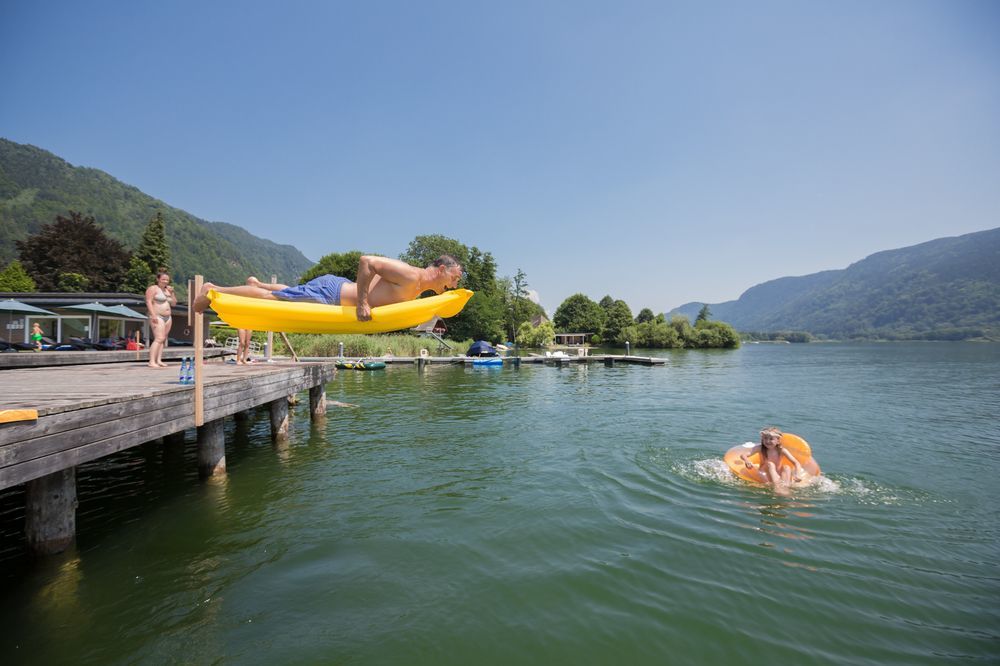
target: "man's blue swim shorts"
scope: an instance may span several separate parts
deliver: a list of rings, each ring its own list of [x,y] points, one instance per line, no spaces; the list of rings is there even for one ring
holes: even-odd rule
[[[302,285],[291,286],[273,293],[275,297],[281,300],[313,302],[330,305],[340,305],[342,286],[352,281],[342,277],[327,274],[316,278]]]

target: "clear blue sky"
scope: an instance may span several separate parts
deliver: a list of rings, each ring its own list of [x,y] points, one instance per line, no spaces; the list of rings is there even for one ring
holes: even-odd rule
[[[19,2],[5,0],[0,17],[0,136],[49,150],[74,164],[95,167],[197,217],[236,224],[257,235],[297,247],[310,259],[353,249],[397,256],[417,234],[440,233],[494,254],[502,276],[522,269],[549,312],[574,292],[625,299],[633,310],[665,311],[688,301],[722,302],[767,279],[843,267],[873,252],[1000,226],[1000,3],[993,0],[769,1],[302,2]]]

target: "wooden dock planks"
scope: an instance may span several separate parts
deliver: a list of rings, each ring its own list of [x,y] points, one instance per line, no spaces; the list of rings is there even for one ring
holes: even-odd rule
[[[38,420],[0,423],[0,489],[23,483],[161,437],[194,427],[194,385],[180,385],[175,367],[157,371],[142,364],[118,364],[94,366],[71,366],[4,370],[0,375],[0,409],[36,409]],[[203,366],[205,422],[265,404],[330,381],[335,370],[332,363],[282,363],[239,366],[213,362]]]

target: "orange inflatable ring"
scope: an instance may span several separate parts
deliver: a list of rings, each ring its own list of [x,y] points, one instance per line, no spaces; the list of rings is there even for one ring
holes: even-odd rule
[[[791,453],[800,463],[807,474],[807,479],[820,476],[821,472],[817,462],[813,459],[811,449],[808,443],[799,436],[789,433],[783,433],[781,439],[781,445]],[[756,474],[756,469],[747,469],[740,456],[752,450],[758,444],[747,442],[729,449],[724,456],[724,461],[733,473],[743,480],[756,483],[762,483]],[[755,465],[759,465],[761,455],[757,452],[750,455],[749,460]],[[787,458],[782,457],[781,466],[794,466]]]

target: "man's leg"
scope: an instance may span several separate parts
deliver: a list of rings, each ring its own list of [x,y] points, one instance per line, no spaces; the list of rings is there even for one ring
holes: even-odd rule
[[[202,312],[209,306],[210,302],[207,296],[208,292],[213,289],[220,293],[224,293],[229,294],[253,298],[258,298],[272,300],[278,300],[270,290],[264,288],[251,285],[244,285],[232,287],[222,287],[206,282],[202,287],[201,291],[194,302],[194,310],[199,313]]]
[[[248,285],[260,288],[273,292],[282,290],[288,288],[288,285],[276,283],[263,283],[254,276],[250,276],[247,281],[247,285]]]

